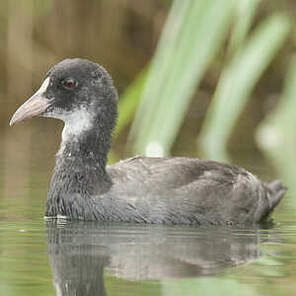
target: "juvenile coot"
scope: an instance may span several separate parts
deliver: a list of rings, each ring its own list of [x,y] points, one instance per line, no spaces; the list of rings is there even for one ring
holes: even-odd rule
[[[280,201],[286,190],[278,180],[268,183],[263,182],[247,171],[238,167],[213,161],[209,161],[183,157],[167,158],[152,158],[137,156],[106,167],[107,154],[110,147],[111,137],[117,119],[117,93],[110,76],[102,66],[84,59],[66,59],[54,66],[47,74],[39,90],[15,112],[9,125],[37,116],[50,117],[63,120],[65,124],[62,134],[62,140],[50,186],[46,207],[46,216],[112,222],[158,223],[175,224],[251,224],[260,222],[269,214]]]

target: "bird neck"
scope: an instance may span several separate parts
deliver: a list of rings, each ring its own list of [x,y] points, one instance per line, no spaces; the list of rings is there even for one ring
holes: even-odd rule
[[[101,131],[95,128],[91,128],[90,130],[84,131],[84,133],[78,136],[74,135],[62,140],[60,149],[57,155],[56,166],[60,169],[62,168],[67,170],[69,174],[74,175],[74,172],[84,173],[91,173],[91,172],[95,173],[100,180],[104,180],[107,176],[106,168],[107,156],[108,151],[110,146],[110,135],[106,135],[105,131]]]
[[[86,196],[90,196],[102,194],[109,190],[112,183],[111,179],[106,170],[107,154],[109,150],[114,122],[110,122],[103,116],[98,116],[94,117],[88,116],[88,121],[82,119],[80,121],[66,121],[62,135],[62,140],[60,149],[57,155],[56,164],[51,182],[49,197],[52,195],[62,195],[76,193],[82,193]]]

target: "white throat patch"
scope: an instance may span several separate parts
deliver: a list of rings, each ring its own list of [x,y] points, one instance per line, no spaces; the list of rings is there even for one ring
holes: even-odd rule
[[[93,124],[93,120],[94,116],[85,109],[81,108],[79,109],[75,109],[70,112],[63,111],[59,115],[56,109],[54,114],[48,114],[47,117],[55,118],[64,121],[65,124],[62,133],[62,139],[60,148],[57,154],[57,156],[62,154],[68,142],[78,141],[79,135],[91,128]],[[67,156],[71,156],[71,152],[70,154]]]
[[[63,120],[65,124],[62,133],[62,139],[60,148],[57,154],[58,155],[62,154],[66,145],[67,142],[72,141],[77,141],[79,137],[79,135],[88,130],[92,127],[93,123],[93,117],[87,110],[83,109],[75,109],[77,110],[73,110],[70,112],[64,112],[58,115],[56,113],[54,117]]]
[[[67,112],[62,114],[59,118],[65,122],[65,125],[62,134],[62,141],[67,141],[74,138],[79,136],[82,132],[89,130],[92,126],[93,116],[86,110],[81,108],[81,109],[72,110],[71,112]]]

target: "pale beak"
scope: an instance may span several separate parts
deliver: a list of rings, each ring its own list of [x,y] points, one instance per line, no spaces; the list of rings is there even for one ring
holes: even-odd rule
[[[41,114],[51,105],[52,101],[52,100],[47,99],[44,95],[44,93],[47,87],[48,83],[48,78],[47,78],[42,85],[38,91],[29,99],[22,105],[19,107],[12,117],[9,124],[11,126],[19,122],[30,119],[37,116]]]

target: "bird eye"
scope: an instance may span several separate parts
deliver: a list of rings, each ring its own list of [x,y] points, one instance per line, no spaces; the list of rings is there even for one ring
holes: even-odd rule
[[[63,86],[67,89],[73,89],[77,84],[77,83],[74,79],[70,78],[66,79],[62,81]]]

